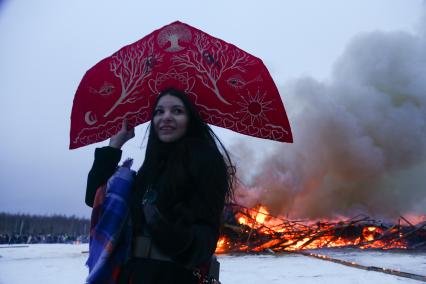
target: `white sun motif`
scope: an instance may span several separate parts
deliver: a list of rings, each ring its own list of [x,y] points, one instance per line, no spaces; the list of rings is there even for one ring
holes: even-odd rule
[[[265,122],[269,122],[269,120],[266,116],[266,112],[273,110],[273,109],[270,105],[272,104],[272,100],[267,101],[265,100],[266,92],[262,94],[258,90],[254,96],[251,96],[249,92],[248,92],[247,96],[241,96],[242,101],[236,103],[242,108],[236,113],[240,114],[244,114],[241,120],[243,122],[249,120],[251,126],[260,125]]]

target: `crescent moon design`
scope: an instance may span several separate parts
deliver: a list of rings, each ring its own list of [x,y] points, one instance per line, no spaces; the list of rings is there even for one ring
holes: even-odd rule
[[[96,115],[91,112],[93,111],[89,111],[85,113],[85,122],[89,125],[94,125],[97,121]]]

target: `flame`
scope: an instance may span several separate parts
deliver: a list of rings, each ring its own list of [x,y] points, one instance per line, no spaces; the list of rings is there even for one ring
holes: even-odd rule
[[[226,250],[226,246],[229,242],[229,240],[225,237],[221,236],[223,237],[220,237],[217,243],[217,246],[215,252],[217,254],[224,253]]]
[[[260,206],[256,215],[256,222],[263,224],[265,221],[268,214],[269,216],[269,213],[265,206]]]
[[[218,239],[216,251],[217,254],[229,252],[261,252],[267,250],[276,252],[301,250],[322,248],[345,247],[355,247],[363,249],[393,249],[397,248],[404,249],[408,247],[407,241],[403,238],[404,234],[402,232],[403,227],[399,224],[389,228],[380,224],[374,224],[374,220],[370,219],[366,216],[362,216],[357,219],[292,221],[282,217],[272,216],[266,206],[260,205],[250,209],[242,207],[235,213],[235,219],[238,225],[229,225],[224,227],[228,229],[228,234],[225,233]]]
[[[248,219],[246,217],[242,216],[241,215],[238,219],[239,224],[244,225],[248,225]]]
[[[366,241],[372,241],[376,239],[383,234],[383,230],[380,229],[380,228],[372,226],[367,226],[369,227],[364,227],[362,231],[362,235]]]

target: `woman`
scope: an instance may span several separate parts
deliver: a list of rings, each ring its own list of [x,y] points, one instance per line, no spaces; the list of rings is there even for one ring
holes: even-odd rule
[[[215,250],[218,238],[224,201],[232,196],[232,186],[234,174],[229,156],[222,144],[207,124],[203,122],[199,115],[185,94],[171,87],[159,94],[154,105],[144,163],[137,173],[131,196],[132,251],[131,256],[120,273],[120,282],[125,283],[147,283],[198,283],[199,280],[194,272],[199,266],[209,262]],[[130,139],[134,137],[134,129],[127,129],[127,123],[123,122],[122,129],[110,139],[110,146],[96,149],[94,163],[89,173],[86,195],[86,204],[92,207],[97,188],[106,182],[114,172],[121,157],[121,147]],[[218,145],[224,154],[225,159],[219,150]]]

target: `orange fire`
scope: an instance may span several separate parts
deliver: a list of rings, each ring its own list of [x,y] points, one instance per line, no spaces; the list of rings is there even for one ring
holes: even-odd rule
[[[346,247],[354,247],[364,249],[374,248],[383,249],[407,248],[407,242],[404,240],[400,225],[396,225],[389,228],[372,220],[365,216],[347,220],[333,221],[328,220],[310,221],[293,221],[280,217],[273,217],[265,206],[260,206],[250,209],[239,206],[235,214],[236,224],[225,224],[224,231],[217,244],[216,254],[231,252],[257,252],[268,251],[279,252],[323,248]]]

